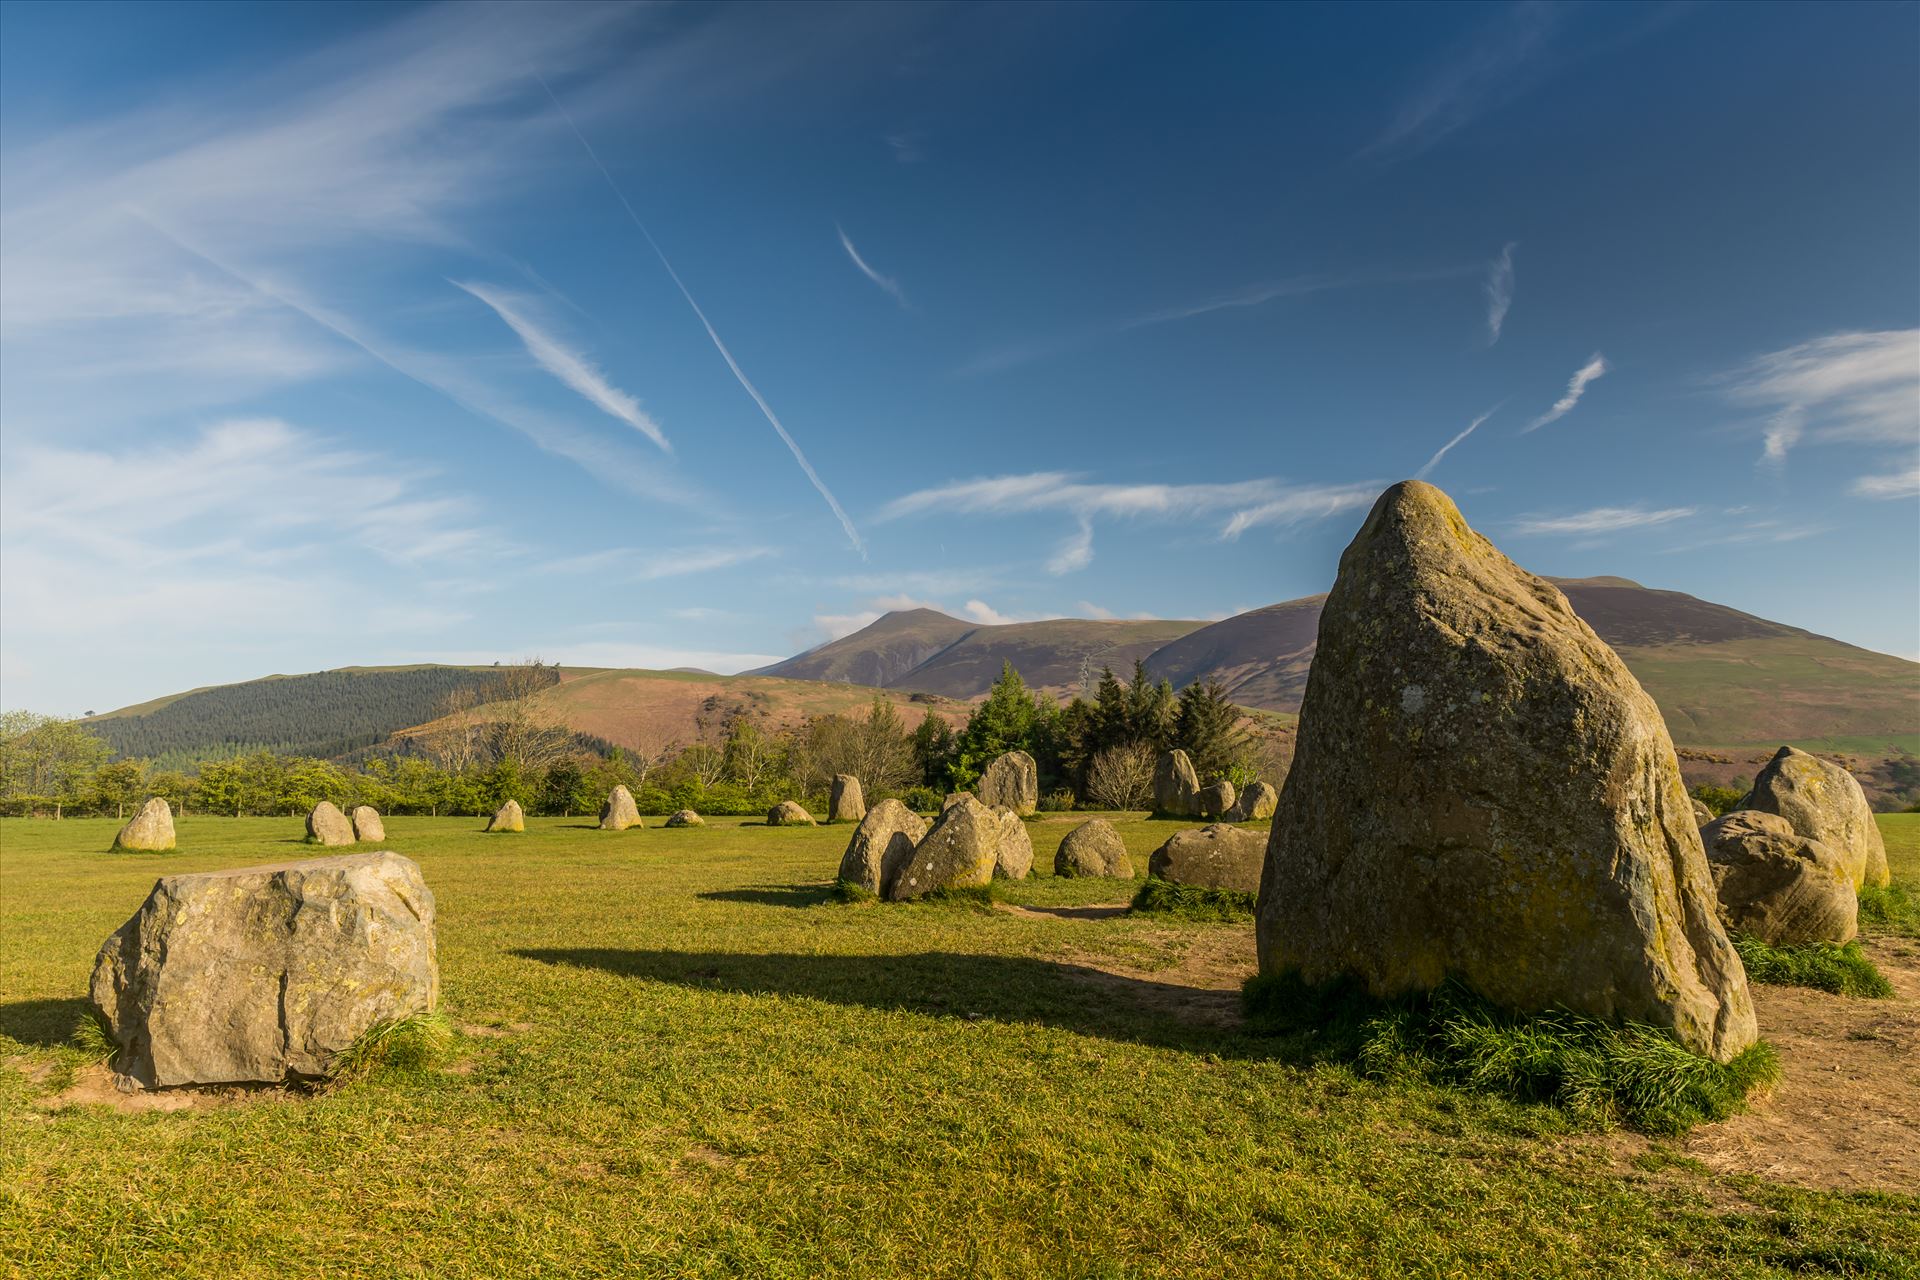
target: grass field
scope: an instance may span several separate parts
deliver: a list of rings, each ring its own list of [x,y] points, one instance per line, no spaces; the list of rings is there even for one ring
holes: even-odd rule
[[[107,854],[111,821],[0,823],[0,1059],[0,1265],[17,1277],[1034,1276],[1920,1275],[1920,1199],[1808,1191],[1708,1169],[1657,1143],[1577,1134],[1560,1112],[1422,1084],[1367,1082],[1345,1067],[1290,1059],[1239,1029],[1230,993],[1191,990],[1196,972],[1252,971],[1251,926],[1077,911],[1127,901],[1134,884],[1035,877],[1002,895],[1021,911],[970,905],[845,905],[829,899],[847,828],[777,829],[719,819],[704,828],[602,833],[576,821],[534,820],[525,836],[483,836],[474,820],[388,819],[389,846],[418,860],[437,896],[444,1007],[460,1029],[446,1068],[414,1077],[377,1075],[313,1095],[270,1091],[171,1114],[45,1104],[83,1061],[69,1044],[97,945],[136,908],[158,874],[304,856],[297,820],[188,818],[176,855]],[[1882,819],[1897,877],[1920,885],[1920,816]],[[1119,824],[1137,863],[1177,825],[1130,819]],[[1040,870],[1070,822],[1033,827]]]

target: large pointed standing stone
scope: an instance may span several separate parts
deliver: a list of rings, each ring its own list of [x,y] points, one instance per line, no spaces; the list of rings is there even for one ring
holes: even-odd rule
[[[1154,779],[1154,799],[1156,813],[1171,816],[1192,816],[1196,811],[1196,801],[1200,789],[1196,772],[1187,753],[1181,749],[1173,749],[1160,755],[1156,763]]]
[[[1404,481],[1384,492],[1344,555],[1324,612],[1299,724],[1299,748],[1274,818],[1258,904],[1257,939],[1262,973],[1296,972],[1312,983],[1355,974],[1378,996],[1431,988],[1455,976],[1498,1004],[1527,1011],[1562,1006],[1599,1018],[1635,1020],[1671,1029],[1685,1045],[1724,1061],[1754,1042],[1757,1029],[1744,971],[1717,916],[1713,882],[1670,740],[1655,704],[1552,584],[1521,570],[1469,527],[1446,495],[1428,484]]]
[[[982,774],[977,787],[979,801],[991,808],[1006,808],[1018,815],[1030,815],[1036,812],[1038,801],[1038,780],[1037,765],[1033,757],[1024,751],[1014,750],[1002,754],[988,764]]]
[[[1855,886],[1886,887],[1891,879],[1883,839],[1859,782],[1845,768],[1789,746],[1783,746],[1756,777],[1752,789],[1737,808],[1758,810],[1782,816],[1801,837],[1824,844],[1840,855]]]
[[[994,876],[1004,832],[999,814],[968,795],[944,810],[911,855],[885,885],[885,898],[896,901],[914,899],[937,891],[986,888]]]
[[[491,817],[484,831],[498,833],[517,833],[526,831],[523,808],[516,799],[508,799]]]
[[[176,840],[175,830],[170,807],[164,799],[155,796],[148,800],[137,815],[120,829],[114,840],[114,848],[131,851],[162,851],[175,849]]]
[[[343,812],[331,802],[323,800],[314,807],[306,819],[307,840],[325,846],[347,846],[355,843],[355,836],[352,824]]]
[[[916,845],[927,833],[928,823],[896,799],[884,799],[869,810],[850,840],[839,868],[838,878],[877,895],[883,891],[890,876],[910,859]]]
[[[350,814],[351,823],[357,842],[384,842],[386,838],[382,818],[378,811],[371,806],[363,804],[355,807]]]
[[[599,814],[599,826],[601,830],[619,831],[643,825],[631,792],[623,785],[616,785],[611,790]]]
[[[853,775],[841,774],[834,777],[831,784],[828,811],[828,822],[860,821],[865,818],[867,811],[862,785],[859,779]]]

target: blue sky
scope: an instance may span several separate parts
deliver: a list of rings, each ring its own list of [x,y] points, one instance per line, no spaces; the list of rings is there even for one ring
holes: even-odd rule
[[[1214,617],[1324,589],[1369,500],[1386,482],[1425,473],[1512,557],[1544,574],[1624,574],[1900,655],[1920,655],[1920,14],[1914,5],[1016,6],[11,5],[0,23],[0,702],[60,712],[100,709],[200,684],[357,663],[539,657],[591,665],[752,667],[920,602],[984,621],[1059,616]]]

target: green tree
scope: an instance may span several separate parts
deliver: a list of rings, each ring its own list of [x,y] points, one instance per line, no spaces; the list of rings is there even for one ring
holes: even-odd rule
[[[1147,674],[1143,660],[1136,659],[1132,681],[1127,690],[1129,734],[1122,741],[1143,741],[1158,751],[1172,747],[1177,733],[1177,703],[1170,683],[1164,680],[1154,683]]]
[[[1209,678],[1190,685],[1179,695],[1174,737],[1178,746],[1186,750],[1202,783],[1206,784],[1226,776],[1244,753],[1247,744],[1245,734],[1239,726],[1240,712],[1228,699],[1224,685]]]
[[[910,743],[914,767],[921,785],[939,790],[947,786],[956,749],[956,736],[950,723],[942,716],[930,711],[911,735]]]
[[[102,765],[94,774],[92,781],[95,802],[102,812],[111,810],[118,819],[124,819],[129,808],[144,801],[147,785],[147,763],[140,760],[123,760]]]
[[[566,759],[555,763],[547,770],[540,790],[539,809],[543,814],[566,817],[594,811],[600,800],[592,792],[587,776],[576,760]]]

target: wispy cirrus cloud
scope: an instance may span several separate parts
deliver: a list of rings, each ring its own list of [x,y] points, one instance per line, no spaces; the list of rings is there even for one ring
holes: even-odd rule
[[[1557,421],[1566,415],[1581,401],[1589,385],[1608,371],[1609,367],[1602,354],[1597,353],[1574,374],[1563,396],[1547,411],[1522,428],[1521,434],[1526,434]]]
[[[709,573],[768,558],[776,554],[772,548],[757,546],[695,546],[660,550],[629,547],[611,548],[550,561],[543,567],[549,572],[574,574],[595,573],[618,581],[641,582]]]
[[[1499,257],[1489,266],[1487,278],[1483,287],[1487,302],[1487,325],[1489,333],[1489,345],[1497,344],[1501,336],[1506,318],[1514,299],[1515,279],[1513,252],[1518,243],[1509,241],[1504,247]]]
[[[1499,410],[1496,406],[1471,421],[1466,428],[1461,431],[1444,444],[1415,475],[1415,479],[1425,480],[1439,464],[1449,451],[1462,442]]]
[[[1760,425],[1762,443],[1760,464],[1776,469],[1784,466],[1791,451],[1802,444],[1841,444],[1920,449],[1920,329],[1882,331],[1853,331],[1828,335],[1762,355],[1717,380],[1732,401],[1767,413]],[[1855,488],[1862,497],[1875,495]]]
[[[1383,131],[1354,158],[1382,163],[1422,151],[1532,87],[1544,71],[1544,57],[1565,16],[1559,6],[1523,2],[1505,9],[1460,45],[1447,52],[1419,86],[1404,99]]]
[[[638,430],[669,454],[673,448],[657,422],[641,406],[636,398],[613,385],[606,375],[584,355],[566,346],[531,319],[529,303],[495,288],[471,282],[450,282],[488,306],[515,332],[535,361],[552,375],[608,415]]]
[[[1654,509],[1642,506],[1625,507],[1599,507],[1563,516],[1527,516],[1513,521],[1510,527],[1514,533],[1524,535],[1569,536],[1589,536],[1658,526],[1689,518],[1699,513],[1697,507],[1681,507]]]
[[[1083,518],[1078,529],[1061,543],[1047,563],[1048,573],[1059,576],[1085,569],[1092,563],[1094,557],[1093,544],[1093,529],[1090,520]]]
[[[1875,500],[1889,500],[1920,496],[1920,464],[1888,473],[1863,476],[1856,479],[1850,487],[1851,494]]]
[[[844,229],[836,223],[835,228],[842,246],[848,257],[860,272],[873,283],[894,298],[903,309],[911,309],[911,305],[897,279],[883,274],[874,268],[863,258]]]

